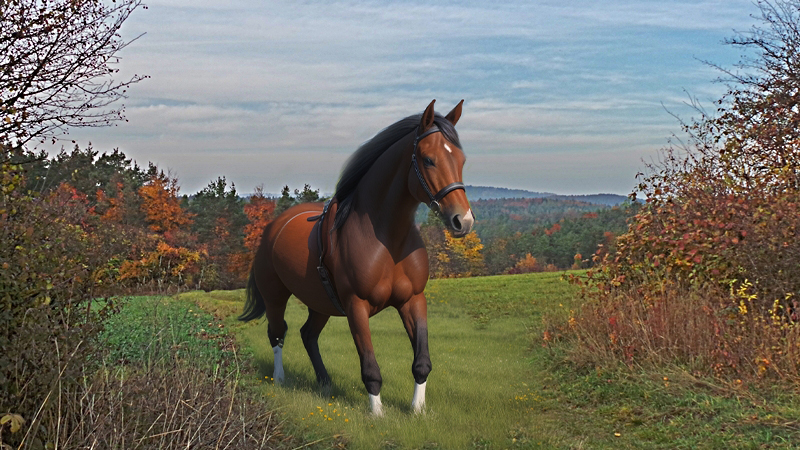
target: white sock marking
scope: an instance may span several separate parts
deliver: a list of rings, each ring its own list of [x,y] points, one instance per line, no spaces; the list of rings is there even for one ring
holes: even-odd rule
[[[425,403],[426,381],[421,384],[415,384],[415,387],[412,402],[412,408],[414,412],[418,414],[424,412]]]
[[[278,346],[273,347],[274,359],[274,368],[273,377],[274,383],[279,385],[284,383],[284,372],[282,358],[282,348]]]
[[[382,403],[380,398],[380,394],[376,395],[369,394],[370,409],[371,409],[373,415],[377,417],[381,417],[385,414],[383,412]]]

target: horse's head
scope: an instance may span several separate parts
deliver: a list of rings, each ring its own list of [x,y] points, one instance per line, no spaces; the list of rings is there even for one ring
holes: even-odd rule
[[[423,202],[440,215],[445,224],[455,237],[464,237],[469,233],[474,222],[474,217],[469,204],[462,179],[462,171],[466,158],[460,147],[458,137],[454,128],[461,115],[463,100],[446,116],[442,117],[434,113],[434,99],[422,114],[414,143],[411,168],[409,174],[409,187],[413,196]]]

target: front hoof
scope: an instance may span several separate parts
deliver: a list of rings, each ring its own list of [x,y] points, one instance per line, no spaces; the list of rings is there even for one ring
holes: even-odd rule
[[[374,417],[383,417],[384,413],[381,400],[380,398],[380,394],[376,395],[369,394],[369,397],[371,413]]]
[[[426,381],[420,384],[416,384],[412,401],[412,409],[415,414],[420,414],[424,413],[425,405],[425,401]]]

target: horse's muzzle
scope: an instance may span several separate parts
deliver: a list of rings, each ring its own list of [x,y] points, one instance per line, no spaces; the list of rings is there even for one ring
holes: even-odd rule
[[[465,236],[470,232],[474,222],[474,216],[470,208],[466,214],[453,214],[448,217],[446,225],[451,231],[454,237],[461,238]]]

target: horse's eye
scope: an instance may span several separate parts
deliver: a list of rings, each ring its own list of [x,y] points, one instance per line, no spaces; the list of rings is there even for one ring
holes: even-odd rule
[[[423,163],[426,167],[430,167],[434,166],[434,162],[430,158],[426,157],[423,158]]]

